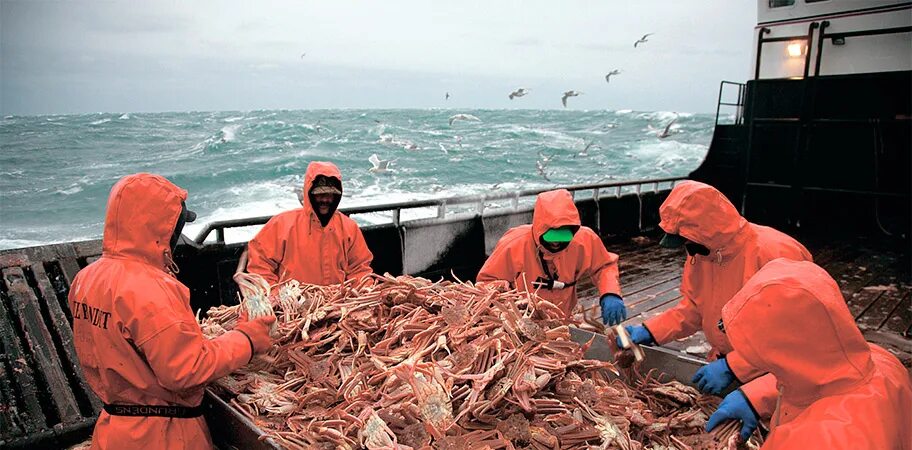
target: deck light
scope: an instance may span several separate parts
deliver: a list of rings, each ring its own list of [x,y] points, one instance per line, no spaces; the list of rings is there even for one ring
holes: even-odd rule
[[[805,47],[804,43],[799,41],[800,42],[793,42],[789,43],[787,47],[788,55],[791,57],[801,57],[804,53]]]

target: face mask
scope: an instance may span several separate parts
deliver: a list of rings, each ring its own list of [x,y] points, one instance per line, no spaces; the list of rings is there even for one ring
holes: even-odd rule
[[[321,214],[319,206],[315,195],[311,193],[312,194],[308,194],[313,210],[319,220],[324,227],[327,225],[335,212],[341,200],[341,195],[333,195],[333,201],[330,203],[328,212],[325,214]]]

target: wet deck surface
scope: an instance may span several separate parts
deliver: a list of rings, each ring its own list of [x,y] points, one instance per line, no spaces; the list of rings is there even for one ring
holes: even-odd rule
[[[799,238],[812,253],[816,263],[824,268],[838,281],[849,308],[867,340],[890,350],[908,367],[912,367],[912,287],[909,283],[909,262],[896,247],[885,242],[860,238],[850,241],[825,241]],[[657,239],[638,237],[621,244],[608,244],[608,250],[620,255],[621,282],[629,318],[626,324],[638,324],[677,304],[682,299],[679,290],[684,261],[684,251],[665,249],[657,245]],[[704,357],[708,347],[702,333],[698,333],[691,337],[666,344],[666,347]],[[598,315],[597,294],[588,281],[581,286],[580,302],[594,314]]]

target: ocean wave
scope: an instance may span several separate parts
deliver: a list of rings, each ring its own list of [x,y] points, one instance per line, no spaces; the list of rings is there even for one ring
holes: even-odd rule
[[[31,239],[4,238],[0,238],[0,250],[7,249],[24,248],[45,245],[54,242],[50,236],[46,239],[41,239],[37,240]],[[64,242],[65,240],[55,241],[57,242]]]
[[[343,205],[386,203],[401,200],[441,197],[583,183],[684,174],[698,166],[712,137],[714,114],[680,115],[673,136],[663,141],[648,133],[648,124],[658,129],[669,112],[595,111],[465,111],[485,120],[478,125],[447,127],[446,119],[453,111],[417,110],[337,110],[329,111],[291,111],[175,113],[129,113],[131,122],[116,120],[119,114],[53,116],[55,127],[46,126],[48,117],[18,116],[3,123],[3,135],[11,137],[0,154],[0,168],[9,173],[3,186],[4,220],[0,222],[0,235],[12,240],[35,240],[36,232],[47,239],[70,240],[79,238],[85,224],[96,224],[91,232],[101,232],[107,191],[117,178],[132,172],[144,171],[162,174],[190,192],[189,204],[201,217],[193,226],[201,227],[209,221],[274,214],[295,207],[305,168],[311,160],[332,161],[342,170],[345,195]],[[381,175],[371,173],[368,157],[375,152],[383,159],[395,159],[392,172]],[[535,170],[539,152],[554,158],[546,170],[553,182],[546,182]],[[61,175],[54,178],[38,178],[26,174],[51,173],[64,166],[68,173],[93,174],[91,179]],[[437,212],[423,211],[404,213],[403,220]],[[578,155],[590,140],[598,145],[583,156]],[[83,133],[89,122],[99,123],[95,133]],[[34,223],[48,223],[48,228],[35,227]],[[392,220],[378,216],[371,220]]]
[[[694,115],[690,113],[667,111],[656,111],[654,112],[649,112],[637,114],[635,117],[652,121],[666,122],[676,118],[688,118]]]
[[[412,151],[421,150],[421,149],[418,145],[407,139],[400,138],[392,135],[381,134],[379,140],[375,142],[377,143],[390,146],[400,147],[406,150]]]
[[[101,119],[94,121],[90,122],[90,125],[96,126],[111,122],[113,120],[110,118],[103,118],[105,119]]]
[[[69,196],[83,191],[83,186],[75,184],[63,189],[57,190],[55,193],[64,195]]]
[[[221,143],[234,142],[236,139],[236,135],[241,126],[240,124],[224,126],[220,131],[221,134],[219,140]]]

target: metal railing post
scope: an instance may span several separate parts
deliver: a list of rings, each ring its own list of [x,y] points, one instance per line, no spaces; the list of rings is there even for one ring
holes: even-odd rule
[[[717,108],[715,118],[715,126],[718,126],[718,122],[719,116],[722,100],[723,88],[726,82],[722,81],[720,84],[717,102]]]
[[[438,219],[442,219],[445,217],[446,211],[446,201],[442,201],[438,206],[438,210],[437,217]]]
[[[813,34],[815,29],[820,26],[819,22],[813,22],[809,24],[808,29],[807,40],[806,38],[807,48],[805,58],[805,62],[803,76],[804,79],[808,78],[810,67],[810,63],[813,46]]]
[[[754,79],[759,79],[761,63],[761,59],[762,47],[764,42],[763,35],[770,33],[770,29],[766,27],[761,27],[758,33],[757,54],[755,68],[755,74]]]
[[[819,76],[820,71],[820,67],[825,36],[825,29],[830,25],[829,21],[824,20],[820,25],[820,29],[818,33],[818,42],[816,59],[815,64],[814,77]]]

